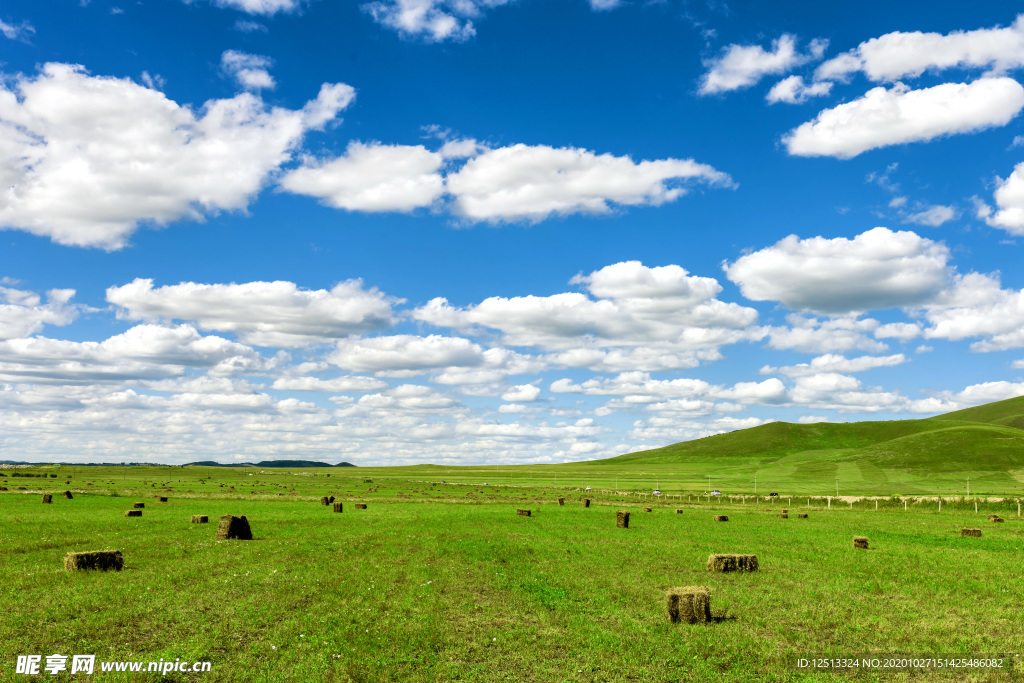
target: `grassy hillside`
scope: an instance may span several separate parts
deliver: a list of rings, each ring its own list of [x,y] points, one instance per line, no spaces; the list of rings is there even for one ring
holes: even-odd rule
[[[702,477],[711,476],[710,486],[744,492],[752,488],[755,476],[764,486],[817,494],[837,487],[841,492],[874,493],[896,493],[927,490],[954,495],[966,492],[968,477],[974,483],[971,490],[1014,494],[1024,485],[1024,396],[929,418],[917,420],[800,424],[778,422],[591,463],[581,463],[580,467],[618,467],[626,471],[641,469],[659,470],[699,483]]]

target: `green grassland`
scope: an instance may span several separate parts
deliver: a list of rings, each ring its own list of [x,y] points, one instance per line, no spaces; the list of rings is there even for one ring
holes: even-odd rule
[[[1024,492],[1024,399],[1015,399],[926,420],[807,425],[773,424],[602,461],[542,466],[343,468],[94,467],[49,465],[5,471],[0,479],[0,560],[5,618],[0,619],[0,680],[33,680],[13,673],[17,654],[95,654],[98,661],[210,660],[213,670],[200,674],[96,673],[100,681],[661,681],[1024,680],[1024,523],[1018,515]],[[892,675],[869,670],[839,672],[799,670],[797,657],[898,654],[921,656],[1009,655],[1004,672],[973,670]],[[665,617],[664,591],[685,584],[711,587],[713,622],[671,625]],[[122,550],[126,565],[121,572],[64,571],[65,553],[103,549]],[[741,575],[706,572],[709,553],[757,553],[761,570]],[[216,520],[223,514],[247,515],[255,537],[253,541],[216,541]],[[630,529],[615,528],[615,510],[632,511]],[[344,503],[341,515],[318,503],[322,495]],[[122,516],[137,500],[146,503],[140,519]],[[869,536],[871,550],[854,550],[852,536]],[[961,538],[963,527],[982,528],[983,538]],[[709,477],[723,498],[703,497]],[[209,515],[211,524],[190,524],[193,514]],[[810,518],[777,517],[783,507]],[[36,680],[89,680],[64,674]],[[837,479],[841,495],[865,498],[833,500]]]
[[[15,478],[26,490],[0,493],[0,576],[4,577],[5,618],[0,621],[0,679],[30,680],[13,674],[17,654],[96,654],[98,660],[209,660],[213,670],[202,674],[96,673],[96,681],[591,681],[770,680],[849,680],[850,674],[799,671],[797,656],[896,653],[927,655],[1009,654],[1014,673],[966,672],[927,675],[927,680],[1018,680],[1024,673],[1024,523],[1016,515],[1016,501],[982,502],[976,514],[971,501],[922,502],[862,501],[851,505],[825,500],[654,500],[591,490],[592,507],[583,508],[581,491],[533,486],[473,486],[365,476],[365,470],[243,472],[214,468],[71,468],[27,470],[60,478]],[[665,618],[664,592],[678,585],[708,585],[712,591],[712,624],[672,625]],[[126,563],[122,572],[65,572],[62,561],[65,552],[121,549]],[[709,553],[755,553],[762,569],[747,575],[713,574],[704,569]],[[216,519],[223,514],[247,515],[254,541],[216,541]],[[41,504],[40,492],[69,490],[75,497]],[[318,503],[321,495],[334,495],[346,508],[341,515]],[[614,527],[618,508],[633,512],[629,530]],[[122,516],[136,500],[146,503],[141,519]],[[853,550],[853,535],[869,536],[872,550]],[[784,504],[811,517],[778,519]],[[983,538],[960,538],[964,526],[983,528]],[[209,514],[212,524],[190,524],[192,514]],[[861,680],[891,680],[876,672],[860,672]],[[990,524],[985,515],[996,512],[1008,521]],[[713,523],[714,514],[728,514],[729,523]],[[532,509],[533,517],[518,517],[516,508]]]

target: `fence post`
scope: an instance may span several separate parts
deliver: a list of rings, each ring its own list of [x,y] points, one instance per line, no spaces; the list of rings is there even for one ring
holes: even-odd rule
[[[942,499],[939,496],[938,511],[941,512]]]
[[[831,498],[829,495],[828,500],[828,508],[830,511],[831,507]]]

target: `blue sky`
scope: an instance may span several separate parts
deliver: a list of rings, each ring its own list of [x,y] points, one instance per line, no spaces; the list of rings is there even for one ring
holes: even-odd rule
[[[370,465],[563,462],[604,457],[779,420],[798,422],[917,418],[1024,394],[1024,278],[1017,267],[1024,228],[1024,18],[1012,3],[862,3],[851,13],[824,3],[790,3],[786,11],[755,2],[586,0],[209,0],[142,2],[8,0],[0,15],[0,458],[36,461],[245,461],[288,457]]]

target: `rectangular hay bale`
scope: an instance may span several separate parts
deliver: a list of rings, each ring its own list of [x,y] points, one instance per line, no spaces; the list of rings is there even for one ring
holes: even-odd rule
[[[565,505],[565,501],[564,497],[560,497],[559,496],[558,501],[559,506],[563,506]]]
[[[714,517],[714,521],[719,522],[727,522],[729,521],[728,516],[724,515],[718,515]]]
[[[759,570],[759,563],[756,555],[733,554],[713,554],[708,557],[707,568],[708,571],[724,572],[743,571],[751,572]]]
[[[868,549],[869,545],[869,538],[860,536],[854,536],[853,539],[853,547],[861,549]]]
[[[137,502],[133,503],[133,508],[140,509],[146,508],[145,507],[145,503],[143,502]]]
[[[191,518],[191,523],[208,523],[209,519],[207,515],[193,515]]]
[[[47,504],[51,504],[52,502],[52,495],[50,494],[44,494],[42,498],[42,503]]]
[[[242,540],[252,540],[253,536],[248,522],[245,516],[224,515],[220,519],[216,537],[219,540],[233,539]]]
[[[142,517],[142,510],[132,509],[134,510],[129,510],[125,512],[124,517]]]
[[[666,606],[669,619],[671,623],[706,623],[711,620],[710,603],[710,589],[705,586],[673,587],[666,592]]]
[[[67,499],[73,499],[73,495],[71,491],[70,490],[66,490],[63,494],[63,496]]]
[[[355,509],[360,509],[364,510],[367,509],[367,504],[363,503],[357,503],[354,505]]]
[[[642,509],[645,513],[649,513],[652,512],[652,508],[650,507],[646,507]]]
[[[676,509],[676,514],[680,514],[684,513],[684,510],[682,509]]]
[[[961,528],[961,537],[982,537],[982,530],[979,528]]]
[[[337,502],[333,503],[333,512],[338,513],[342,513],[343,511],[343,503],[341,502]]]
[[[320,498],[320,504],[326,506],[330,504],[329,498],[326,496]]]
[[[531,515],[531,510],[527,509],[517,509],[516,513],[518,517],[519,516],[523,516],[530,517]]]
[[[784,519],[788,519],[789,515],[785,513],[781,513],[776,516],[779,518]]]
[[[807,513],[798,513],[797,517],[800,519],[808,519],[809,517]]]
[[[66,571],[86,570],[91,569],[120,571],[123,567],[123,557],[121,551],[89,551],[87,552],[67,553],[64,559],[64,566]]]
[[[584,499],[584,506],[585,508],[589,508],[591,503],[591,500],[589,499]]]
[[[616,517],[617,519],[617,528],[629,528],[630,511],[619,510]]]

